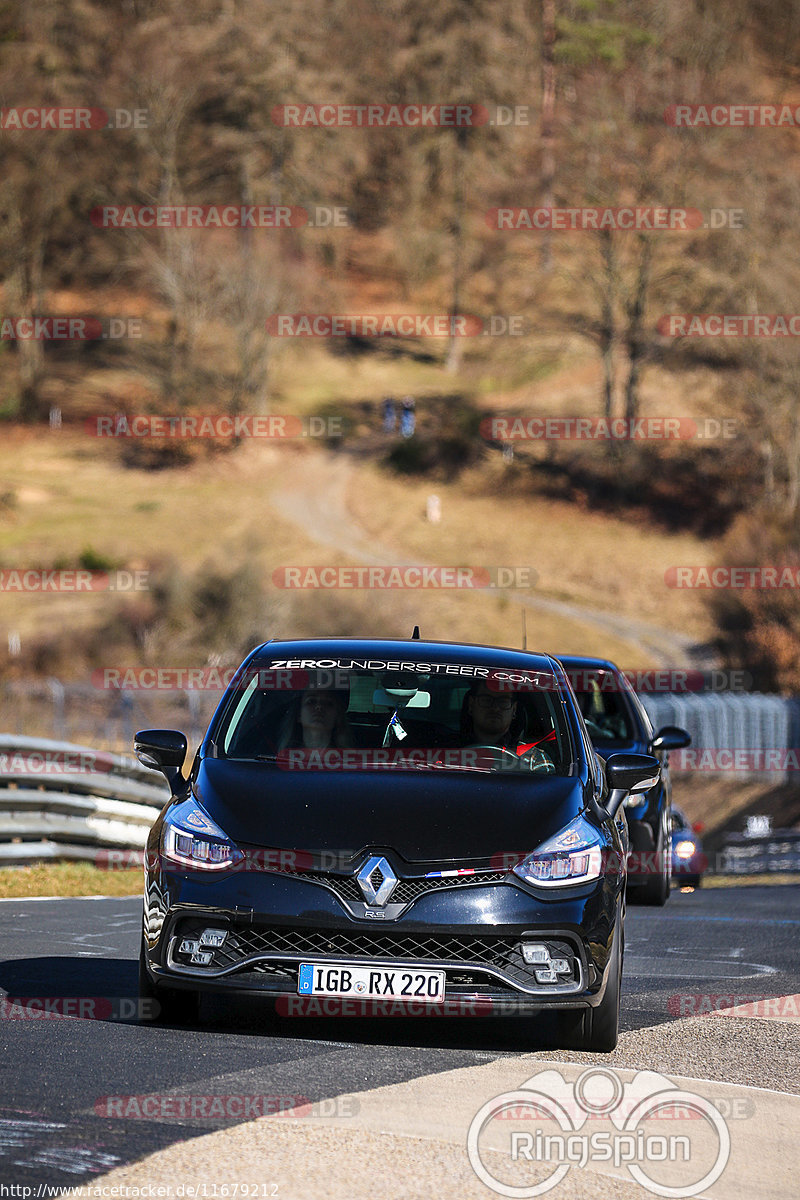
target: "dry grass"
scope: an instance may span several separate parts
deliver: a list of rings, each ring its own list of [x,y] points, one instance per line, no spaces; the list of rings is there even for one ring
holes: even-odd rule
[[[0,868],[0,898],[108,896],[141,896],[143,889],[142,872],[141,868],[112,871],[103,871],[92,865],[83,863],[41,863],[28,866]]]
[[[0,898],[7,899],[38,897],[57,897],[140,896],[142,892],[142,875],[139,869],[108,872],[86,864],[64,863],[48,863],[16,868],[0,868]],[[743,876],[705,876],[703,887],[739,887],[749,885],[784,885],[800,883],[800,874],[783,874]]]
[[[98,442],[80,431],[34,431],[11,429],[0,447],[0,474],[16,501],[0,525],[0,557],[4,566],[48,566],[59,560],[74,562],[86,546],[131,568],[145,568],[158,558],[174,559],[186,571],[210,562],[229,570],[246,560],[262,570],[268,583],[273,569],[287,563],[349,562],[348,554],[325,548],[275,512],[270,499],[276,489],[301,492],[314,487],[316,465],[324,478],[322,451],[307,442],[276,445],[250,440],[235,451],[177,469],[154,472],[121,467],[117,442]],[[708,547],[694,536],[669,536],[607,516],[583,513],[570,504],[502,496],[502,479],[490,474],[435,488],[442,500],[443,520],[438,526],[425,520],[425,503],[433,485],[396,479],[369,465],[353,463],[347,506],[366,543],[392,549],[398,560],[451,564],[532,566],[539,577],[536,593],[628,615],[705,637],[710,631],[698,592],[674,592],[663,585],[663,571],[673,563],[707,561]],[[521,617],[512,595],[448,592],[382,593],[379,604],[362,593],[303,596],[270,587],[263,635],[331,632],[324,622],[335,616],[339,632],[376,632],[403,637],[418,622],[429,636],[520,645]],[[85,628],[102,617],[108,594],[46,595],[7,593],[4,598],[4,622],[27,636],[56,628]],[[528,614],[528,640],[532,647],[606,654],[632,666],[649,665],[630,645],[594,630],[590,624],[547,613]]]
[[[357,522],[383,543],[395,545],[399,552],[426,562],[532,566],[538,575],[537,594],[639,619],[703,639],[711,635],[711,626],[700,591],[667,589],[663,575],[670,565],[708,562],[710,544],[690,534],[672,535],[606,515],[586,513],[567,503],[503,494],[501,464],[495,473],[452,485],[394,479],[372,467],[360,470],[349,491],[349,502]],[[624,659],[624,666],[653,665],[631,646],[578,626],[574,621],[536,614],[534,643],[563,653],[586,652]],[[425,520],[426,496],[435,491],[442,501],[442,521],[434,526]],[[519,631],[519,615],[514,615],[514,644]]]

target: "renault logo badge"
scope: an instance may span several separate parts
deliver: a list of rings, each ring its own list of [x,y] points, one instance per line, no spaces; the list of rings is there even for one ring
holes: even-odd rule
[[[398,878],[385,858],[374,856],[367,860],[356,876],[357,881],[367,904],[373,907],[384,907],[387,903],[398,882]]]

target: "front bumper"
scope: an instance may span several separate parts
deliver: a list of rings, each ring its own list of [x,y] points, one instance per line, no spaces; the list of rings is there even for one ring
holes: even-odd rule
[[[492,882],[437,886],[417,894],[394,920],[354,916],[343,879],[323,882],[277,874],[246,878],[235,874],[211,881],[192,875],[167,872],[151,882],[146,894],[162,908],[145,912],[145,948],[149,972],[157,985],[206,991],[267,996],[298,1001],[298,970],[300,963],[369,965],[379,967],[440,969],[445,972],[445,1000],[465,1007],[477,1001],[476,1016],[486,1011],[537,1011],[545,1007],[586,1007],[600,1002],[624,888],[624,876],[613,875],[553,896],[492,877]],[[539,983],[534,966],[524,961],[521,948],[524,942],[546,943],[551,956],[569,964],[555,982]],[[224,944],[204,948],[202,964],[193,961],[187,946],[197,945],[206,929],[225,931]]]

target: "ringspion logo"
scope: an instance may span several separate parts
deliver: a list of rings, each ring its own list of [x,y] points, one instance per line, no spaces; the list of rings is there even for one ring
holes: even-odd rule
[[[721,1177],[730,1157],[731,1139],[725,1117],[712,1100],[679,1087],[665,1076],[653,1071],[640,1071],[627,1083],[610,1069],[589,1068],[573,1083],[557,1069],[540,1070],[516,1090],[501,1094],[485,1102],[470,1123],[466,1147],[473,1171],[483,1184],[498,1195],[528,1197],[542,1196],[562,1182],[572,1168],[597,1163],[623,1170],[644,1190],[664,1197],[693,1197],[703,1193]],[[527,1186],[510,1186],[495,1175],[498,1149],[518,1167],[518,1178],[523,1177]],[[528,1128],[515,1128],[522,1119]],[[532,1166],[526,1178],[525,1163]]]

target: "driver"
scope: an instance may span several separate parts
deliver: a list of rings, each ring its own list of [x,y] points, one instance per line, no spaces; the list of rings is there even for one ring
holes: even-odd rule
[[[539,765],[554,767],[551,758],[537,747],[535,742],[523,740],[521,714],[518,700],[514,694],[490,689],[483,679],[468,691],[462,727],[467,745],[491,746],[499,748],[518,758],[527,754],[531,767]]]

